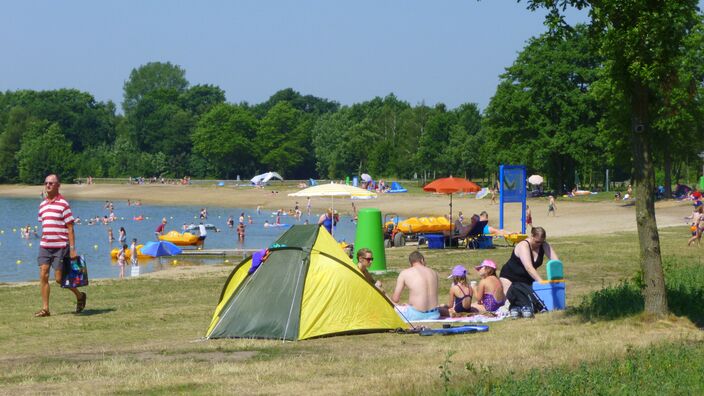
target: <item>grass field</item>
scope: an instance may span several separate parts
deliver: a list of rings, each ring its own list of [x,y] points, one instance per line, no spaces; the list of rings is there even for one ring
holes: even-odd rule
[[[0,375],[1,393],[187,394],[336,394],[362,391],[369,394],[449,394],[591,393],[623,394],[700,393],[704,355],[704,338],[699,328],[704,322],[704,270],[701,265],[702,248],[686,248],[687,229],[682,226],[661,231],[671,309],[677,314],[655,322],[639,313],[643,303],[637,289],[638,279],[637,241],[634,233],[550,240],[566,264],[569,311],[542,314],[531,320],[507,320],[492,324],[489,333],[443,337],[420,337],[416,335],[378,334],[334,337],[298,342],[251,340],[202,340],[230,267],[182,268],[136,279],[95,281],[88,289],[88,307],[82,316],[72,314],[74,302],[69,293],[52,286],[51,318],[32,318],[32,314],[41,306],[38,285],[0,285]],[[511,251],[501,247],[490,251],[424,250],[428,263],[444,276],[455,264],[475,265],[486,257],[503,264]],[[410,247],[387,250],[388,267],[395,271],[406,267]],[[392,272],[382,277],[387,292],[393,288],[396,275]],[[445,302],[450,281],[441,283],[441,302]]]

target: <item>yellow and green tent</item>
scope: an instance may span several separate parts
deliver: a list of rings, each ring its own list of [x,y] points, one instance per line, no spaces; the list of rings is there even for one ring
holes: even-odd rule
[[[330,234],[323,228],[316,225],[298,225],[292,227],[270,247],[268,256],[253,273],[249,273],[252,266],[252,256],[239,263],[228,277],[206,334],[206,338],[258,338],[292,340],[301,340],[318,337],[346,334],[379,332],[409,327],[395,312],[393,305],[384,294],[368,282]]]

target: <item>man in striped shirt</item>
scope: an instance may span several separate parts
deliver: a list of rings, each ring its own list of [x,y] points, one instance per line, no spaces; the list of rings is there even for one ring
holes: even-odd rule
[[[40,270],[40,286],[43,306],[41,310],[35,313],[35,317],[45,317],[50,316],[49,307],[49,298],[50,294],[49,277],[50,269],[54,268],[56,283],[61,283],[63,267],[63,261],[69,254],[72,259],[77,257],[75,246],[75,236],[73,226],[74,220],[69,204],[59,192],[60,182],[57,175],[51,174],[45,178],[45,198],[39,207],[38,219],[42,224],[42,235],[39,249],[38,262]],[[70,289],[77,298],[76,313],[80,313],[85,307],[87,294],[78,291],[75,287]]]

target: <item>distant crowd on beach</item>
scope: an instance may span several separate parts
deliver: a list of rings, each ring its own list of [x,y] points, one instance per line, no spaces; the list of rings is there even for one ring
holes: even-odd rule
[[[182,178],[167,178],[154,176],[147,178],[142,176],[136,177],[131,177],[131,175],[128,179],[128,184],[138,185],[149,184],[158,184],[181,185],[191,185],[191,176],[185,176]],[[94,185],[94,180],[92,176],[88,176],[85,180],[85,184],[90,185]],[[82,180],[77,178],[77,184],[81,184]]]
[[[160,184],[183,185],[191,185],[191,176],[185,176],[182,178],[178,179],[159,177],[154,176],[149,178],[139,177],[129,177],[128,183],[131,184],[143,185],[144,184]]]

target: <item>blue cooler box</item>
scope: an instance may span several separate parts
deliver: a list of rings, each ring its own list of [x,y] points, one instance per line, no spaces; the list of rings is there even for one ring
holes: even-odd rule
[[[549,283],[545,283],[533,282],[533,289],[536,293],[544,302],[548,310],[561,310],[566,308],[565,281],[552,281]]]
[[[425,236],[427,240],[427,244],[429,249],[444,249],[444,235],[442,234],[426,234]]]

